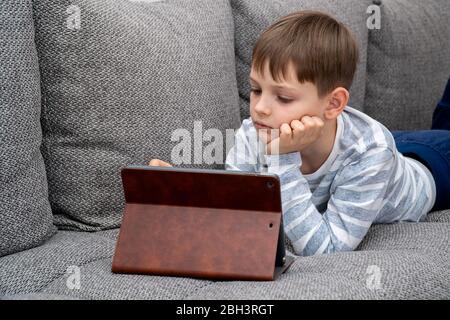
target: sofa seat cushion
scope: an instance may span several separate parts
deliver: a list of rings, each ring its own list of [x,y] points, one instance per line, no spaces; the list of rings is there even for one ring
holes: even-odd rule
[[[5,279],[0,287],[0,294],[13,295],[41,294],[51,297],[68,297],[80,299],[438,299],[447,298],[450,290],[450,223],[444,222],[450,215],[450,209],[437,213],[431,213],[426,222],[383,225],[373,225],[357,251],[307,257],[295,256],[296,260],[287,272],[274,282],[232,281],[215,281],[191,278],[121,274],[112,274],[111,269],[112,257],[119,230],[115,229],[93,233],[61,231],[41,247],[0,259],[0,278]],[[74,274],[66,271],[73,266],[79,267],[79,287],[70,287],[70,277]]]
[[[103,235],[109,231],[93,233],[86,232],[58,231],[57,234],[43,244],[41,246],[0,258],[0,295],[26,294],[39,292],[45,288],[54,280],[63,277],[69,271],[71,266],[77,266],[106,257],[111,257],[113,253],[115,241],[113,238]]]

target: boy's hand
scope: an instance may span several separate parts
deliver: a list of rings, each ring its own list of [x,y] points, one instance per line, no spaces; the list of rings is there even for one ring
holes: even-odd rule
[[[279,135],[272,138],[268,137],[270,134],[267,135],[266,144],[266,154],[283,154],[293,152],[300,152],[307,146],[318,139],[322,135],[324,124],[323,120],[316,116],[305,116],[298,120],[293,120],[290,124],[284,123],[281,126],[279,130]]]
[[[150,166],[157,166],[168,167],[172,167],[172,165],[162,160],[157,159],[153,159],[147,164]]]

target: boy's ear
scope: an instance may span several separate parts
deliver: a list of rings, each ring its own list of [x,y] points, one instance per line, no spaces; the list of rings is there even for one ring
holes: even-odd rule
[[[330,120],[338,117],[339,115],[343,110],[347,104],[349,99],[349,93],[346,89],[342,87],[339,87],[335,89],[328,95],[328,104],[326,108],[324,113],[324,117],[328,120]]]

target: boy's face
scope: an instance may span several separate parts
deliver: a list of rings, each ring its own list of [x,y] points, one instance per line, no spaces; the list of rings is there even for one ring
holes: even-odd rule
[[[250,114],[256,129],[269,129],[264,126],[274,129],[279,129],[282,124],[286,123],[290,124],[295,119],[299,120],[304,116],[315,116],[320,117],[325,122],[323,114],[327,104],[325,98],[319,98],[317,88],[312,82],[299,83],[297,80],[294,67],[290,63],[285,79],[281,82],[277,82],[272,78],[269,69],[267,62],[265,66],[264,76],[260,74],[252,67],[250,75],[251,94],[250,97]]]

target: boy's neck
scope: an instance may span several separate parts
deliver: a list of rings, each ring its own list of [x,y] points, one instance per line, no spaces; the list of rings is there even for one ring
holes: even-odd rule
[[[313,173],[319,169],[322,165],[328,158],[333,148],[336,136],[337,126],[337,119],[331,119],[333,120],[326,121],[324,127],[322,136],[306,148],[301,151],[302,162],[301,171],[304,174],[309,174]]]

